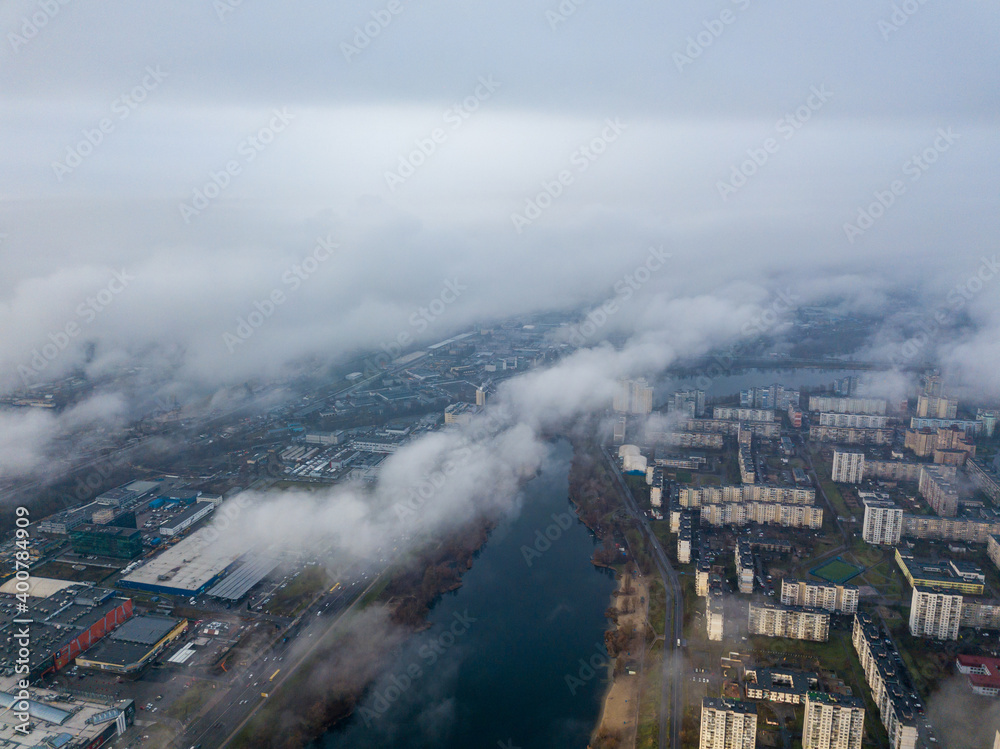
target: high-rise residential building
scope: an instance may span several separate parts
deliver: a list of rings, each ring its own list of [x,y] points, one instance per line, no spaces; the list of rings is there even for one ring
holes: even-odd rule
[[[927,395],[919,395],[917,401],[916,416],[923,418],[953,419],[957,417],[958,400],[941,396]]]
[[[896,546],[899,542],[902,533],[903,517],[903,510],[888,498],[888,495],[862,492],[858,495],[862,500],[865,508],[862,535],[864,541],[871,544]]]
[[[757,708],[754,703],[728,699],[715,699],[705,697],[702,703],[699,749],[756,749]]]
[[[668,412],[677,412],[686,414],[691,418],[701,417],[705,414],[706,395],[705,391],[697,389],[693,390],[675,391],[670,397],[667,402],[667,408]]]
[[[999,412],[996,410],[990,410],[979,408],[977,411],[976,420],[982,424],[981,433],[990,438],[994,435]]]
[[[923,466],[921,470],[918,485],[919,492],[938,515],[944,517],[953,517],[957,514],[959,494],[957,485],[953,483],[948,475],[937,466]]]
[[[915,586],[912,591],[909,624],[909,631],[914,636],[956,641],[960,624],[963,598],[960,592]]]
[[[695,575],[695,591],[697,596],[702,597],[706,597],[709,592],[709,578],[712,571],[710,562],[706,559],[699,559]]]
[[[766,602],[758,603],[751,601],[749,605],[749,634],[771,637],[779,637],[815,641],[827,641],[829,637],[829,624],[830,616],[828,612],[799,606],[788,606]]]
[[[740,404],[742,408],[775,409],[786,410],[790,407],[798,407],[800,402],[800,391],[788,388],[776,383],[765,387],[754,387],[740,392]]]
[[[691,562],[692,542],[693,536],[691,515],[686,513],[681,516],[678,537],[677,552],[678,562],[682,564],[687,564]]]
[[[787,606],[801,606],[848,614],[854,614],[857,610],[860,592],[856,585],[825,583],[787,578],[782,578],[780,602]]]
[[[722,576],[714,574],[709,574],[709,590],[706,600],[706,627],[707,639],[711,641],[722,641],[724,634],[725,615],[722,582]]]
[[[620,413],[643,414],[649,414],[652,409],[652,403],[653,389],[647,384],[646,380],[641,378],[636,380],[624,379],[618,381],[618,388],[613,401],[613,410]]]
[[[865,462],[865,456],[863,452],[847,451],[835,448],[833,452],[832,475],[832,480],[836,482],[857,484],[861,482],[864,474]]]
[[[615,418],[614,429],[613,439],[615,444],[623,444],[626,436],[627,418],[624,414]]]
[[[861,749],[864,729],[865,710],[863,701],[857,697],[813,692],[806,694],[802,742],[803,749]]]
[[[974,485],[992,499],[994,503],[1000,503],[1000,474],[988,463],[974,459],[970,459],[966,464],[968,475]]]

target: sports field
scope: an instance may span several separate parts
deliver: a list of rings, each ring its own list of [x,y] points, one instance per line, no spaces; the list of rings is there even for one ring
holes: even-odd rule
[[[862,572],[862,569],[844,561],[838,557],[810,570],[810,574],[816,576],[833,583],[844,583]]]

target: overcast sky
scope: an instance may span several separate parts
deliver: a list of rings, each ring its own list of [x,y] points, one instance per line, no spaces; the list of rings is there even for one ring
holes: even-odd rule
[[[928,308],[945,305],[956,284],[967,284],[998,248],[998,9],[983,2],[913,2],[910,16],[889,2],[761,3],[751,0],[692,4],[583,2],[394,2],[270,4],[259,2],[49,4],[18,0],[0,7],[0,92],[0,389],[21,387],[34,354],[71,326],[70,343],[36,377],[66,373],[90,352],[89,372],[99,375],[136,362],[200,390],[281,374],[304,357],[378,346],[403,332],[435,340],[485,318],[599,303],[658,246],[671,255],[609,327],[665,348],[650,361],[726,342],[781,289],[796,288],[803,303],[845,298],[848,310],[877,311],[889,292],[913,290]],[[968,376],[1000,392],[1000,319],[996,281],[990,278],[960,304],[979,330],[946,345]],[[454,302],[423,328],[413,324],[412,314],[450,289]],[[240,336],[240,321],[275,299],[273,314],[249,336]],[[881,195],[873,220],[858,218]]]

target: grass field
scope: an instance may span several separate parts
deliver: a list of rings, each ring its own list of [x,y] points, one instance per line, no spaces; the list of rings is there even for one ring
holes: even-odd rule
[[[820,566],[810,570],[810,574],[834,583],[843,583],[863,572],[860,568],[836,558],[827,562]]]

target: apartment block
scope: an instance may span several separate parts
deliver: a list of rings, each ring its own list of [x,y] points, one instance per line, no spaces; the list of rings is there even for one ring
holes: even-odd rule
[[[861,452],[846,451],[835,448],[833,452],[832,477],[833,482],[859,484],[863,478],[865,469],[865,455]]]
[[[772,439],[780,437],[781,423],[778,421],[762,422],[714,419],[689,419],[678,424],[678,429],[682,431],[719,433],[728,436],[736,436],[741,429],[749,429],[754,436],[763,438]]]
[[[706,597],[709,592],[709,578],[712,572],[711,563],[707,560],[703,559],[699,559],[695,574],[695,591],[697,596],[702,597]]]
[[[981,490],[996,503],[1000,503],[1000,475],[985,463],[970,457],[966,464],[968,476],[976,487]]]
[[[646,441],[655,445],[664,445],[674,447],[714,449],[722,449],[724,443],[723,434],[711,432],[647,430],[645,434]]]
[[[957,513],[958,508],[959,492],[957,486],[936,466],[924,466],[921,471],[918,486],[919,492],[938,515],[944,517],[954,517]]]
[[[677,554],[678,562],[682,564],[686,564],[690,563],[691,559],[693,532],[692,527],[692,517],[688,514],[683,514],[680,520],[677,548]]]
[[[897,481],[918,481],[921,467],[925,464],[915,462],[871,460],[866,458],[864,472],[864,478],[870,478],[885,479]]]
[[[745,691],[748,699],[763,700],[793,704],[802,704],[808,692],[817,688],[818,684],[817,674],[809,672],[800,672],[783,668],[746,668],[745,673]]]
[[[862,492],[858,494],[865,506],[862,534],[863,540],[870,544],[895,546],[899,543],[902,531],[903,519],[903,510],[890,500],[888,495]]]
[[[963,597],[961,593],[917,586],[912,591],[909,624],[909,631],[913,636],[948,640],[957,640],[960,623]]]
[[[918,737],[916,713],[923,708],[919,697],[912,687],[909,676],[897,652],[888,639],[883,638],[881,628],[868,612],[858,612],[855,616],[852,634],[852,641],[862,667],[874,702],[878,707],[881,721],[887,732],[891,749],[915,749]]]
[[[701,487],[683,486],[678,490],[678,500],[681,506],[694,508],[714,504],[749,502],[762,502],[784,504],[814,505],[816,500],[816,490],[811,487],[779,486],[771,484],[761,484],[743,485],[705,486]]]
[[[803,640],[818,641],[827,641],[829,636],[829,612],[804,607],[765,603],[750,602],[749,607],[749,634],[771,637],[780,637]]]
[[[755,422],[772,422],[776,421],[776,411],[768,409],[722,407],[716,407],[712,408],[713,419],[718,420],[733,420]]]
[[[857,611],[859,600],[860,589],[856,585],[825,583],[785,578],[782,581],[780,601],[785,606],[801,606],[825,610],[838,613],[853,614]]]
[[[862,700],[856,697],[813,692],[806,694],[802,742],[803,749],[861,749],[864,729],[865,708]]]
[[[710,580],[710,587],[709,594],[706,598],[706,630],[708,641],[722,641],[724,634],[725,613],[721,577],[714,581]]]
[[[718,526],[728,525],[741,526],[751,523],[774,525],[785,527],[820,529],[823,523],[823,511],[820,507],[754,502],[740,502],[706,505],[701,508],[701,521],[707,525]]]
[[[751,484],[756,484],[756,469],[752,449],[748,446],[741,445],[738,452],[738,464],[740,472],[741,480],[744,485]]]
[[[702,704],[699,749],[756,749],[757,706],[752,703],[737,700],[704,698]]]
[[[753,594],[755,570],[753,556],[749,541],[741,539],[737,543],[735,551],[736,572],[738,581],[738,588],[740,593],[749,594]]]
[[[824,412],[819,414],[819,425],[824,426],[866,428],[886,428],[888,425],[888,417],[883,415],[867,414]]]
[[[886,428],[837,427],[833,426],[813,425],[809,427],[809,439],[814,441],[827,442],[838,442],[844,444],[877,445],[886,445],[891,444],[893,436],[893,429]]]
[[[649,414],[652,409],[653,388],[643,379],[632,380],[626,379],[618,381],[618,387],[613,400],[613,410],[620,413],[641,414]]]
[[[886,399],[874,398],[840,397],[822,396],[809,396],[809,410],[816,412],[829,412],[885,415],[886,411]]]
[[[916,416],[922,418],[953,419],[956,417],[959,404],[957,399],[931,395],[919,395],[917,401]]]

